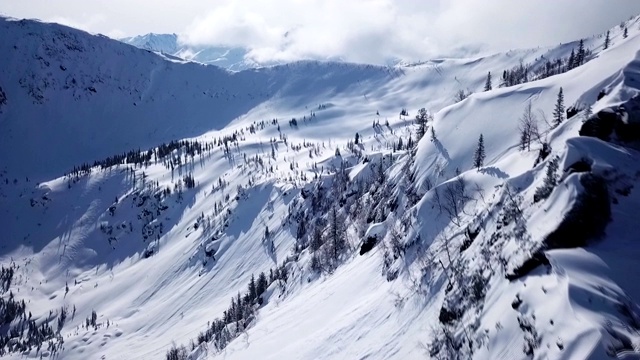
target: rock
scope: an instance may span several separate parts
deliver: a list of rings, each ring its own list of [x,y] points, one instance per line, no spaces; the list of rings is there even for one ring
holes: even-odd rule
[[[590,118],[584,123],[579,132],[579,136],[586,136],[595,137],[605,141],[609,140],[614,128],[618,115],[611,109],[605,109]]]
[[[377,238],[375,237],[367,237],[363,242],[360,249],[360,255],[363,255],[371,250],[377,243]]]

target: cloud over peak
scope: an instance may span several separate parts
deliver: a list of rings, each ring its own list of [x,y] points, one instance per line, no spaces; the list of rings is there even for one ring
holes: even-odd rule
[[[250,60],[261,62],[338,58],[353,62],[382,63],[394,58],[415,61],[441,56],[466,56],[512,49],[558,44],[599,33],[640,12],[640,2],[635,0],[531,0],[527,1],[507,0],[227,0],[202,0],[137,0],[83,1],[69,0],[1,1],[0,13],[16,17],[39,18],[46,21],[55,21],[112,36],[130,36],[148,33],[179,33],[181,42],[192,45],[222,45],[247,48]]]

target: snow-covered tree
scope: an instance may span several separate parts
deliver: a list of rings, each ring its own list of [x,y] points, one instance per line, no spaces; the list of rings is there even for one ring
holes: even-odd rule
[[[593,113],[592,109],[592,105],[590,104],[591,103],[587,104],[584,110],[584,115],[583,122],[587,120],[591,117]]]
[[[565,113],[564,98],[562,86],[558,92],[557,99],[553,113],[553,126],[556,127],[560,125],[564,120],[565,116]]]
[[[457,91],[454,97],[454,101],[455,103],[460,102],[464,100],[469,96],[471,95],[471,92],[466,92],[465,90],[461,89]]]
[[[478,140],[478,144],[474,155],[473,164],[475,168],[479,168],[483,166],[485,157],[485,150],[483,136],[481,133]]]
[[[553,189],[557,184],[557,173],[559,162],[559,157],[555,155],[549,162],[547,166],[546,176],[544,182],[542,186],[537,188],[534,197],[534,202],[541,201],[539,200],[546,199],[550,195]]]
[[[188,357],[189,353],[187,349],[184,345],[177,347],[174,344],[166,354],[166,360],[186,360]]]
[[[346,249],[347,245],[345,234],[345,230],[344,221],[340,215],[336,205],[331,207],[329,214],[329,226],[327,234],[326,245],[327,254],[331,261],[335,263]]]
[[[625,40],[628,36],[628,29],[625,25],[623,32],[623,37]]]
[[[421,108],[415,118],[416,129],[417,139],[419,140],[426,134],[427,128],[427,124],[429,119],[429,115],[426,109],[425,108]]]
[[[604,50],[608,49],[611,44],[610,37],[610,33],[609,29],[606,33],[604,42],[603,46],[603,50]]]

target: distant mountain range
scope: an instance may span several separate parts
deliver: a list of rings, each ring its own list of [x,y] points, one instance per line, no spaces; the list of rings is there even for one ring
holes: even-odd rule
[[[210,46],[196,47],[180,44],[176,34],[159,34],[149,33],[147,34],[119,39],[120,41],[137,47],[143,49],[158,52],[201,63],[214,65],[234,71],[239,71],[260,66],[260,64],[246,59],[247,49],[239,47]]]
[[[275,61],[267,62],[257,62],[245,57],[250,50],[240,47],[208,46],[193,46],[180,43],[177,34],[162,34],[148,33],[148,34],[122,38],[117,40],[146,50],[157,52],[187,60],[214,65],[234,71],[238,71],[266,66],[281,65],[285,63]],[[407,61],[394,57],[389,57],[384,63],[384,65],[391,66],[412,64],[412,61]],[[317,60],[339,62],[346,61],[339,57],[329,57],[327,58],[308,58],[299,60]]]

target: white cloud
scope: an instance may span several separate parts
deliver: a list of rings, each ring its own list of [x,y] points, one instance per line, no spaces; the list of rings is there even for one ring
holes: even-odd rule
[[[351,61],[381,63],[392,57],[415,60],[444,55],[466,55],[480,51],[496,51],[519,47],[531,47],[569,41],[601,31],[640,11],[640,3],[626,0],[557,1],[471,0],[359,0],[310,0],[232,1],[221,1],[210,13],[193,21],[182,34],[181,40],[190,44],[209,44],[241,46],[251,49],[249,55],[255,61],[288,60],[307,58],[340,57]]]
[[[402,14],[403,8],[388,0],[349,1],[341,0],[279,0],[275,1],[228,1],[207,15],[194,21],[181,36],[181,40],[194,45],[211,44],[242,46],[252,49],[250,55],[257,61],[274,60],[290,60],[308,57],[341,57],[355,61],[382,61],[391,54],[399,53],[405,56],[414,56],[422,52],[419,48],[428,44],[424,35],[414,31],[415,27],[406,24],[412,20],[411,14]]]
[[[531,47],[569,41],[603,31],[630,16],[640,13],[640,1],[634,0],[356,0],[165,0],[112,0],[108,1],[46,0],[0,1],[0,13],[18,17],[34,17],[49,21],[57,21],[94,32],[99,32],[112,36],[135,35],[149,32],[181,34],[180,40],[190,44],[242,46],[250,49],[249,56],[256,61],[291,60],[306,58],[342,58],[350,61],[382,63],[387,59],[395,57],[411,60],[420,60],[443,55],[463,55],[479,52],[497,51],[520,47]]]

